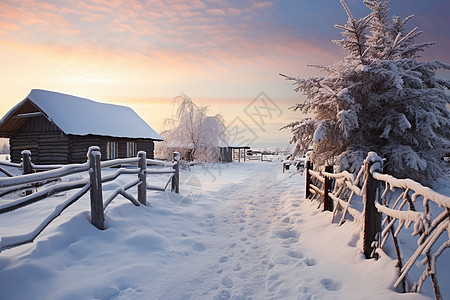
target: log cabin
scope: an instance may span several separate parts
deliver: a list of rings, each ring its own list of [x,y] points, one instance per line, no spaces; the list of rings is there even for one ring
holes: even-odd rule
[[[147,152],[147,158],[154,158],[154,141],[163,141],[162,137],[157,133],[131,108],[123,106],[97,102],[87,99],[65,94],[45,90],[33,89],[28,96],[9,111],[0,121],[0,137],[9,138],[11,162],[21,162],[21,150],[30,150],[33,164],[59,164],[82,163],[86,161],[86,154],[90,146],[99,146],[101,150],[102,160],[131,157],[136,156],[137,152],[142,150]]]

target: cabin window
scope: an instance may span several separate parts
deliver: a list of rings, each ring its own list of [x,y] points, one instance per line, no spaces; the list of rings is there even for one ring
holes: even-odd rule
[[[118,154],[118,149],[117,142],[112,141],[108,141],[107,144],[107,159],[114,159],[118,158],[117,152]]]
[[[127,142],[127,156],[130,157],[135,157],[137,156],[136,147],[136,142]]]

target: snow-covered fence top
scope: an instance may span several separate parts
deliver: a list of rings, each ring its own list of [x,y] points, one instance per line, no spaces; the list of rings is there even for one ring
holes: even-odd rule
[[[32,173],[14,177],[0,178],[0,197],[22,189],[26,189],[26,196],[0,204],[0,214],[7,213],[26,206],[61,192],[78,189],[78,191],[60,204],[56,206],[52,213],[36,227],[33,231],[26,234],[16,236],[0,237],[0,252],[5,249],[32,242],[46,227],[68,207],[90,191],[91,209],[91,223],[99,229],[104,229],[104,211],[114,198],[120,194],[137,206],[141,204],[146,205],[147,201],[147,190],[165,191],[171,182],[171,192],[179,193],[179,154],[175,151],[173,162],[169,162],[147,159],[144,151],[138,152],[138,157],[112,160],[101,162],[101,156],[99,147],[91,147],[88,152],[88,159],[86,163],[82,164],[67,165],[56,169],[51,166],[50,170],[39,173]],[[116,189],[103,201],[102,185],[118,178],[121,174],[137,174],[138,178]],[[167,182],[163,188],[147,184],[146,174],[170,174]],[[62,178],[70,174],[88,172],[89,179],[84,179],[63,182]],[[113,173],[102,177],[101,168],[121,166]],[[138,195],[137,201],[127,190],[137,185]],[[31,188],[44,181],[42,190],[31,193]],[[148,164],[171,168],[165,170],[161,169],[153,170],[147,168]],[[60,182],[45,187],[46,182],[58,180]],[[9,167],[19,167],[15,165]]]
[[[423,206],[428,205],[428,201],[434,202],[443,207],[450,208],[450,197],[441,194],[428,187],[426,187],[415,181],[411,179],[398,179],[390,175],[386,174],[382,174],[377,172],[373,172],[373,177],[377,180],[382,181],[386,183],[388,188],[392,190],[398,188],[407,189],[414,192],[411,196],[413,202],[415,202],[418,197],[421,196],[423,197]]]
[[[306,197],[318,200],[325,210],[333,211],[332,222],[338,214],[341,214],[340,225],[346,221],[348,215],[361,224],[362,235],[363,239],[362,250],[368,258],[383,255],[383,250],[394,249],[398,260],[399,276],[393,286],[404,291],[420,292],[425,280],[430,276],[432,286],[437,299],[441,299],[436,273],[437,258],[442,254],[445,249],[450,248],[450,239],[444,236],[450,236],[450,197],[441,194],[410,179],[399,179],[387,174],[382,174],[382,159],[372,152],[366,158],[365,163],[357,173],[353,174],[346,171],[337,174],[333,173],[332,167],[314,169],[310,161],[306,162]],[[413,267],[417,268],[416,261],[422,257],[421,262],[426,267],[415,283],[409,286],[405,279],[406,275]],[[400,245],[411,245],[411,243],[400,243],[398,239],[411,239],[413,235],[417,237],[417,248],[401,252]],[[392,245],[386,248],[389,236]],[[409,259],[403,264],[403,257]],[[418,203],[417,199],[423,199]]]

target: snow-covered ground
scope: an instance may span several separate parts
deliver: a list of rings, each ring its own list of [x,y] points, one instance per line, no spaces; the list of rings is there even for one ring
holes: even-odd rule
[[[5,161],[9,162],[10,156],[9,154],[0,154],[0,161]]]
[[[181,171],[181,195],[151,192],[148,197],[148,206],[136,207],[120,195],[106,210],[106,230],[99,231],[89,223],[89,199],[86,195],[66,211],[39,236],[34,243],[3,251],[0,255],[0,290],[2,299],[382,299],[427,299],[426,295],[432,298],[434,294],[427,285],[422,294],[401,294],[394,291],[392,285],[396,278],[397,271],[391,258],[383,255],[378,261],[365,259],[359,248],[359,231],[357,223],[347,222],[340,227],[331,223],[330,213],[317,210],[317,203],[304,199],[304,177],[299,174],[281,173],[281,162],[251,162],[222,165],[194,166],[191,171]],[[24,233],[36,226],[51,210],[71,193],[57,195],[18,211],[0,216],[0,236]],[[104,197],[119,184],[134,179],[133,175],[124,175],[117,182],[104,187]],[[447,278],[442,278],[441,285],[445,297],[450,297]],[[149,177],[148,182],[161,181],[165,178]]]

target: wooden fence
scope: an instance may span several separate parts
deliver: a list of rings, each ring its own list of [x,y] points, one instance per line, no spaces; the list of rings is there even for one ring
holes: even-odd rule
[[[36,237],[55,219],[68,207],[90,191],[91,223],[99,229],[104,229],[104,211],[114,198],[120,194],[137,206],[146,205],[147,197],[147,190],[165,191],[171,182],[171,192],[179,193],[179,166],[180,156],[178,152],[174,152],[172,162],[168,162],[150,159],[146,159],[146,152],[140,151],[137,157],[102,161],[99,147],[94,146],[89,148],[87,162],[83,164],[35,166],[31,163],[29,151],[22,151],[22,164],[16,164],[1,162],[2,165],[21,168],[23,175],[15,176],[3,168],[1,171],[9,177],[0,178],[0,197],[17,191],[24,190],[26,196],[19,199],[0,204],[0,214],[4,214],[29,205],[61,192],[77,189],[79,190],[55,208],[52,213],[31,232],[24,235],[1,237],[0,244],[0,251],[33,242]],[[137,179],[121,187],[116,188],[107,198],[103,200],[102,185],[118,178],[121,174],[137,174]],[[57,181],[66,176],[85,172],[89,173],[89,179],[84,179],[68,182],[60,182],[32,193],[32,189],[52,181]],[[155,186],[147,183],[147,177],[151,174],[171,174],[164,187]],[[102,177],[101,170],[110,167],[118,167],[114,173]],[[137,185],[137,199],[127,191]],[[169,168],[152,170],[146,166],[153,165]],[[34,173],[35,169],[43,172]]]
[[[397,258],[399,275],[393,286],[403,291],[420,292],[424,281],[430,277],[436,299],[442,299],[437,278],[436,261],[445,249],[450,247],[450,197],[442,195],[410,179],[399,179],[387,174],[382,174],[382,160],[374,152],[370,152],[359,172],[352,174],[345,171],[334,175],[332,166],[325,166],[315,169],[309,160],[306,164],[306,197],[312,200],[316,199],[324,210],[332,211],[332,223],[340,214],[339,225],[349,218],[361,223],[362,239],[362,251],[367,258],[377,258],[381,249],[385,251],[387,240],[391,240]],[[400,238],[410,235],[416,238],[417,248],[413,249],[401,248]],[[407,278],[408,273],[419,259],[424,268],[419,278]],[[404,234],[400,234],[403,228]],[[421,202],[416,200],[420,198]]]

